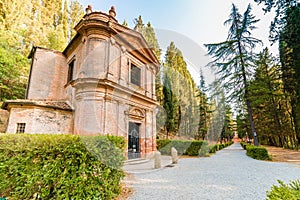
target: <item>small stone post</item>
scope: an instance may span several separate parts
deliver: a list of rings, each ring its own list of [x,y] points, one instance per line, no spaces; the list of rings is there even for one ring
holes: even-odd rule
[[[177,164],[178,162],[178,154],[177,150],[173,147],[172,146],[171,150],[172,164]]]
[[[154,157],[154,168],[157,169],[161,168],[161,153],[158,151],[156,151]]]

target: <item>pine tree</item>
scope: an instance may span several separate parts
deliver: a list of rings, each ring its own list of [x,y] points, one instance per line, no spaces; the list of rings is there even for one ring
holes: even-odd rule
[[[254,78],[249,87],[250,91],[250,96],[253,107],[255,121],[257,126],[258,131],[260,132],[262,143],[277,146],[293,146],[294,142],[295,135],[293,134],[292,125],[290,122],[288,114],[286,114],[288,109],[286,106],[286,99],[284,93],[282,89],[282,85],[280,69],[280,65],[276,63],[275,59],[269,53],[268,49],[266,48],[259,54],[259,58],[256,63],[257,67]]]
[[[297,137],[298,145],[300,142],[300,69],[300,36],[299,38],[300,32],[300,5],[296,5],[286,9],[285,17],[285,26],[280,34],[280,58],[282,65],[282,72],[285,92],[290,100],[292,111],[293,121],[295,130]]]
[[[221,132],[220,139],[221,144],[224,140],[226,142],[231,141],[232,138],[233,140],[234,132],[233,117],[233,113],[232,113],[230,105],[226,104],[225,107],[224,125]]]
[[[261,41],[251,36],[251,31],[256,28],[254,24],[258,22],[251,13],[251,8],[250,3],[247,8],[243,16],[239,13],[237,8],[233,3],[231,13],[228,20],[225,21],[225,25],[230,25],[227,40],[223,42],[214,44],[208,44],[204,45],[208,48],[208,54],[213,56],[214,60],[209,65],[216,68],[220,80],[223,84],[223,87],[227,89],[230,93],[230,97],[237,100],[244,99],[247,109],[249,117],[249,121],[254,139],[255,145],[258,145],[257,135],[254,124],[251,102],[249,96],[249,79],[252,77],[250,72],[253,65],[253,59],[255,56],[252,50]]]
[[[248,134],[249,132],[250,134],[251,130],[249,124],[248,116],[246,112],[244,111],[247,109],[243,108],[241,109],[239,109],[237,113],[236,120],[237,127],[237,131],[239,138],[245,138],[247,140],[252,138],[252,135]]]
[[[284,28],[286,23],[287,17],[286,13],[287,13],[290,8],[293,7],[297,6],[300,2],[297,0],[253,0],[259,4],[264,4],[263,9],[266,13],[275,10],[275,16],[270,26],[270,35],[269,37],[271,41],[275,42],[279,40],[281,32]]]

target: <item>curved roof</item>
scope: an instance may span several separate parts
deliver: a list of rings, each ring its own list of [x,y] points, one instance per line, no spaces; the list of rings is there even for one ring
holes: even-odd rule
[[[99,12],[92,12],[85,15],[81,21],[76,25],[74,29],[78,32],[66,48],[63,53],[66,54],[72,48],[73,44],[78,40],[85,34],[86,34],[87,30],[103,30],[110,35],[107,37],[110,39],[112,38],[121,46],[125,47],[128,52],[132,54],[136,57],[141,57],[145,63],[151,63],[156,65],[160,65],[158,58],[155,55],[152,48],[148,45],[145,39],[142,34],[134,30],[119,24],[117,20],[112,16],[105,13]]]

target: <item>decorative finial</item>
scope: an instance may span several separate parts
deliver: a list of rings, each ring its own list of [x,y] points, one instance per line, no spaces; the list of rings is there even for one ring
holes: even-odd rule
[[[86,9],[86,14],[88,14],[92,13],[92,7],[93,6],[89,5],[88,6]]]
[[[111,9],[109,11],[109,15],[115,18],[116,17],[116,13],[115,8],[114,6],[111,6]]]

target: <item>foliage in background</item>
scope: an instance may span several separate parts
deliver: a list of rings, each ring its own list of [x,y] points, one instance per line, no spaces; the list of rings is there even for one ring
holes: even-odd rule
[[[254,75],[254,80],[251,81],[250,87],[250,96],[253,108],[254,118],[256,125],[257,130],[260,134],[260,143],[269,145],[293,148],[296,143],[295,138],[295,134],[293,128],[293,123],[291,119],[292,117],[289,112],[290,109],[288,101],[284,93],[283,87],[283,83],[281,79],[282,74],[280,68],[278,61],[271,55],[269,53],[268,49],[266,48],[259,54],[259,58],[256,62],[257,68]]]
[[[156,121],[165,121],[165,124],[158,124],[157,132],[162,132],[164,137],[167,138],[176,136],[188,138],[195,138],[200,139],[205,137],[207,129],[207,122],[203,117],[208,117],[208,106],[207,99],[202,88],[197,88],[192,77],[187,68],[187,65],[184,59],[182,52],[176,47],[174,42],[171,42],[167,48],[161,68],[156,77],[156,95],[158,101],[165,111],[166,116],[164,119],[160,118]],[[140,15],[139,17],[135,19],[135,30],[143,34],[144,38],[153,49],[159,60],[162,54],[152,26],[150,22],[145,25]],[[205,86],[203,82],[201,86]],[[202,116],[200,118],[200,110]]]
[[[25,57],[14,48],[9,46],[7,42],[0,39],[0,101],[4,101],[8,99],[20,99],[25,98],[25,90],[27,83],[28,65],[28,61],[26,57]]]
[[[75,32],[73,28],[79,21],[83,15],[83,8],[77,0],[66,1],[68,0],[5,0],[0,3],[0,33],[1,39],[5,39],[9,44],[11,46],[16,46],[23,55],[27,56],[33,46],[41,46],[46,48],[50,48],[61,51],[65,48],[70,39],[74,36]]]
[[[290,183],[288,184],[283,183],[282,181],[278,180],[279,185],[274,185],[272,186],[270,191],[267,191],[267,200],[299,200],[300,198],[300,180],[290,181]]]
[[[80,3],[76,0],[2,0],[0,3],[0,71],[1,78],[0,83],[0,100],[21,98],[21,99],[25,97],[25,90],[27,83],[28,74],[30,66],[27,57],[33,46],[39,46],[62,51],[76,32],[72,29],[79,21],[83,15],[83,9]]]
[[[298,0],[254,0],[255,2],[259,4],[263,4],[263,8],[262,8],[266,13],[269,12],[274,11],[275,15],[273,20],[270,24],[270,34],[269,39],[273,42],[279,41],[281,32],[284,27],[286,23],[287,18],[286,13],[289,8],[293,7],[298,5]]]
[[[272,138],[272,141],[266,141],[266,136],[262,139],[269,144],[283,147],[295,148],[299,145],[300,137],[300,81],[300,75],[299,71],[300,63],[300,39],[299,35],[300,27],[299,17],[300,11],[300,6],[298,0],[253,0],[259,4],[263,4],[263,9],[266,13],[274,11],[275,16],[270,26],[270,40],[274,43],[279,41],[279,57],[281,66],[280,71],[280,80],[283,84],[283,88],[273,91],[276,93],[283,93],[284,98],[280,98],[278,105],[274,107],[273,113],[277,112],[279,116],[284,112],[283,122],[279,121],[275,122],[277,127],[283,126],[287,126],[287,131],[283,131],[279,137],[276,129],[272,129],[268,134],[268,139]],[[271,115],[272,113],[267,114]]]
[[[0,196],[5,196],[11,199],[112,199],[118,196],[121,191],[120,180],[124,177],[124,173],[121,169],[125,158],[124,153],[125,143],[124,138],[100,136],[82,136],[82,137],[71,135],[45,135],[41,134],[37,135],[17,134],[2,134],[0,138]]]
[[[207,135],[208,127],[208,123],[210,119],[211,109],[209,103],[208,98],[206,94],[207,90],[203,74],[202,70],[200,70],[200,83],[198,87],[197,95],[198,103],[198,111],[199,115],[198,120],[199,124],[198,125],[198,131],[195,135],[195,139],[200,140],[205,140],[205,139]]]
[[[300,69],[300,22],[300,3],[296,6],[292,6],[286,9],[285,18],[285,25],[280,33],[279,47],[280,53],[280,59],[282,66],[282,74],[285,94],[290,103],[291,109],[291,115],[293,119],[293,124],[295,131],[298,144],[300,143]]]

